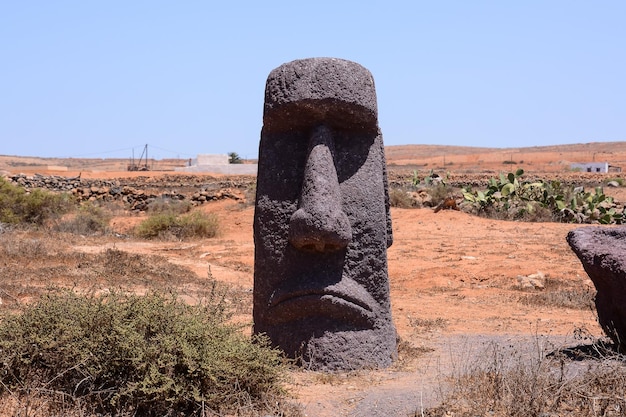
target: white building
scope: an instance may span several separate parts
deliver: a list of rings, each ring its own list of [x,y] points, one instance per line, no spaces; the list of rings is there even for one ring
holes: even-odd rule
[[[571,170],[578,170],[582,172],[599,173],[607,173],[611,171],[614,172],[621,172],[621,167],[613,166],[606,162],[590,162],[586,163],[571,163]]]
[[[257,164],[229,164],[229,156],[225,154],[198,154],[196,158],[189,160],[189,165],[185,167],[175,168],[175,171],[186,172],[207,173],[233,175],[256,175],[257,171]]]

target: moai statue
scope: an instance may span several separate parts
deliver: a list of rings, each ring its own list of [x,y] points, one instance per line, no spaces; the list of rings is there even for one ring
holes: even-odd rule
[[[396,331],[391,316],[386,252],[392,241],[391,223],[383,139],[378,125],[375,87],[371,73],[357,63],[333,58],[311,58],[287,63],[270,72],[266,85],[263,123],[259,152],[256,205],[254,221],[255,261],[254,280],[254,333],[265,333],[273,343],[310,370],[340,370],[389,366],[397,355]]]

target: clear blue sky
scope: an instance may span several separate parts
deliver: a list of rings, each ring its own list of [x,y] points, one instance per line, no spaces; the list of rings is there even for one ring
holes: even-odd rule
[[[133,149],[137,157],[147,143],[152,158],[193,157],[199,153],[237,153],[244,157],[256,157],[262,120],[264,84],[269,71],[281,64],[299,58],[327,56],[354,60],[372,71],[377,87],[380,122],[386,145],[423,144],[512,147],[607,141],[626,141],[626,1],[620,0],[367,1],[318,0],[314,1],[133,1],[0,0],[0,155],[72,157],[129,157]]]

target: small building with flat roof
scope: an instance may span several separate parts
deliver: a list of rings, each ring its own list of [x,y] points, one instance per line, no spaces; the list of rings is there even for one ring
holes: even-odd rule
[[[208,173],[230,175],[256,175],[258,166],[255,164],[248,164],[244,163],[238,164],[233,164],[229,163],[229,156],[226,154],[198,154],[196,158],[190,159],[188,166],[175,168],[175,171],[180,172],[185,172]]]
[[[589,162],[585,163],[571,163],[571,170],[577,170],[582,172],[597,173],[621,172],[621,167],[611,165],[607,162]]]

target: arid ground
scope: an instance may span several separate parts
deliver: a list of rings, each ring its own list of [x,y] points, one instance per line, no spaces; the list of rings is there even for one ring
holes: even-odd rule
[[[393,314],[401,342],[400,357],[396,365],[387,370],[359,371],[329,375],[299,370],[292,371],[289,388],[295,400],[301,403],[307,416],[419,416],[421,408],[435,404],[448,375],[455,372],[485,352],[491,342],[532,350],[541,344],[546,351],[584,343],[580,336],[603,337],[592,308],[568,303],[567,296],[578,297],[595,291],[580,263],[565,241],[566,233],[580,225],[553,223],[527,223],[486,219],[457,211],[443,210],[435,214],[431,208],[409,209],[392,208],[394,243],[388,252]],[[254,205],[226,199],[205,204],[194,209],[217,213],[221,231],[217,238],[177,242],[142,240],[128,237],[130,229],[146,215],[121,211],[110,222],[115,233],[99,238],[88,237],[71,239],[67,243],[76,251],[96,253],[112,248],[132,253],[158,255],[194,271],[199,283],[211,277],[241,287],[251,301],[254,248],[252,230]],[[545,178],[558,175],[584,179],[584,175],[569,171],[569,162],[607,161],[613,165],[626,167],[626,143],[616,143],[506,150],[483,150],[472,148],[411,146],[387,148],[390,173],[414,170],[467,173],[497,173],[519,168]],[[93,178],[117,178],[129,175],[158,176],[168,172],[156,171],[127,173],[121,166],[104,166],[106,161],[91,171],[86,161],[48,160],[2,156],[0,160],[0,171],[51,174],[65,176],[81,175]],[[626,189],[605,188],[606,193],[622,201],[626,200]],[[251,321],[251,308],[241,314],[241,319]],[[622,173],[611,173],[606,176],[617,177]],[[58,166],[69,168],[59,173]]]

